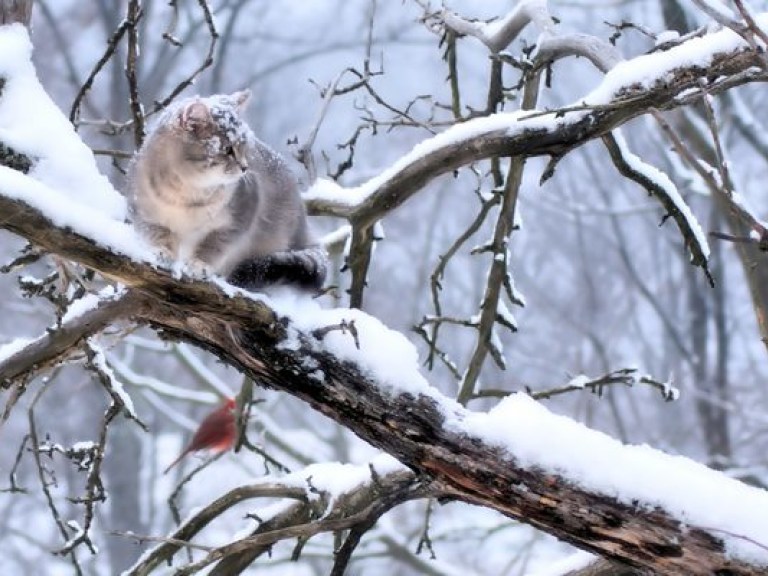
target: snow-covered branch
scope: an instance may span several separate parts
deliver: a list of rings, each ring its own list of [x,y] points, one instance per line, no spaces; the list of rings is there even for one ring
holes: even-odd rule
[[[400,206],[436,177],[476,161],[493,157],[516,156],[528,157],[547,156],[558,158],[589,141],[601,137],[630,120],[651,110],[666,110],[678,107],[705,93],[714,94],[740,84],[766,79],[760,54],[752,50],[744,40],[731,30],[722,30],[707,36],[693,38],[666,51],[641,56],[613,66],[598,87],[571,105],[552,111],[515,111],[473,119],[457,125],[419,144],[407,155],[372,179],[354,188],[344,188],[322,179],[304,195],[310,212],[347,218],[358,228],[370,227],[386,214]]]
[[[258,516],[259,524],[233,543],[209,551],[208,555],[194,566],[184,568],[190,571],[218,562],[211,574],[228,574],[237,573],[281,540],[300,537],[309,537],[316,533],[351,528],[350,540],[356,526],[377,518],[396,505],[415,498],[439,494],[416,478],[415,474],[388,457],[381,457],[366,465],[320,464],[310,466],[299,472],[280,477],[267,477],[254,484],[236,488],[221,496],[188,519],[158,546],[144,556],[126,574],[132,576],[145,576],[172,558],[182,547],[181,542],[189,542],[212,521],[228,509],[246,500],[262,498],[281,498],[293,500],[280,506],[268,506]],[[334,574],[342,574],[347,563],[338,559],[339,570],[334,569]]]
[[[549,12],[546,0],[520,0],[509,14],[499,20],[488,23],[477,22],[467,20],[450,10],[443,10],[440,16],[442,23],[457,34],[473,36],[483,43],[493,52],[498,52],[506,48],[522,31],[528,24],[534,23],[542,34],[551,33],[555,23]]]
[[[37,375],[45,372],[79,354],[84,356],[84,350],[87,346],[87,339],[113,325],[120,320],[128,317],[137,311],[135,299],[125,292],[115,292],[111,286],[98,296],[89,295],[74,304],[59,325],[50,328],[41,336],[30,340],[20,339],[0,347],[0,389],[11,388],[0,418],[0,427],[6,421],[21,396],[25,393],[28,383]]]

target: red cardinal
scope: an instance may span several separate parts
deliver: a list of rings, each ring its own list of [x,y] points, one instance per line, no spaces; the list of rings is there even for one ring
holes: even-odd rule
[[[187,447],[179,455],[165,470],[164,475],[185,456],[189,453],[204,449],[209,449],[215,452],[223,452],[231,448],[235,440],[236,430],[236,417],[234,412],[236,405],[234,398],[227,398],[223,404],[204,418]]]

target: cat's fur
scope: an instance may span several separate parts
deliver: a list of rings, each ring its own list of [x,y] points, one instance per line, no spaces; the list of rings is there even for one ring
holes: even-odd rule
[[[164,114],[146,140],[130,169],[128,197],[133,220],[139,231],[158,248],[166,259],[225,276],[234,284],[254,290],[275,283],[288,283],[315,290],[320,288],[325,278],[326,264],[324,251],[310,242],[305,211],[293,176],[281,157],[256,138],[240,116],[248,102],[250,92],[244,91],[225,96],[195,97],[181,102]]]

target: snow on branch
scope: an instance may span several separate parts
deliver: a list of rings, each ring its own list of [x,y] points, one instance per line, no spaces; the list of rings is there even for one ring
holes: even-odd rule
[[[365,228],[401,205],[433,179],[475,161],[492,157],[515,156],[529,157],[547,155],[557,158],[593,139],[601,137],[622,124],[652,109],[667,110],[686,104],[705,93],[714,94],[737,85],[766,78],[760,54],[752,50],[747,42],[732,30],[727,29],[701,37],[692,38],[664,52],[655,52],[613,65],[615,58],[604,64],[612,67],[598,87],[569,106],[549,111],[514,111],[468,120],[424,141],[377,176],[355,188],[344,188],[332,182],[320,180],[306,192],[305,199],[311,213],[337,216],[349,219],[356,227]],[[707,249],[702,243],[694,249],[694,260],[700,263]],[[691,225],[682,231],[691,247],[691,232],[697,226]],[[764,15],[757,19],[762,23],[768,22],[768,16]],[[676,218],[678,225],[685,222]]]
[[[181,569],[183,574],[191,573],[214,562],[219,562],[215,569],[216,574],[235,573],[235,566],[247,566],[277,542],[285,539],[308,537],[317,533],[348,528],[352,529],[336,555],[336,562],[332,574],[343,574],[359,536],[354,536],[357,525],[371,523],[397,504],[416,498],[440,495],[437,491],[420,482],[413,473],[388,456],[382,456],[366,464],[358,465],[335,463],[313,464],[302,470],[291,474],[264,477],[256,483],[231,490],[185,520],[180,527],[167,537],[155,538],[132,535],[137,540],[158,540],[160,544],[140,558],[133,567],[123,573],[127,576],[144,576],[171,559],[214,519],[230,508],[244,501],[260,498],[285,498],[296,501],[258,508],[254,515],[259,521],[257,527],[244,530],[242,535],[232,543],[219,547],[207,547],[207,556],[194,564]]]
[[[441,13],[440,18],[444,25],[458,34],[473,36],[483,43],[494,53],[501,51],[505,48],[516,38],[529,23],[534,23],[542,33],[550,33],[556,24],[548,11],[547,0],[520,0],[509,14],[500,20],[487,23],[470,21],[447,9]]]
[[[0,348],[0,389],[13,386],[12,393],[6,403],[0,422],[5,421],[19,396],[25,391],[27,382],[33,377],[65,361],[82,350],[89,337],[102,331],[113,323],[131,313],[135,308],[135,298],[122,291],[116,291],[110,285],[98,295],[89,295],[75,302],[62,319],[60,324],[49,329],[42,335],[32,340],[17,340]]]
[[[26,28],[19,23],[0,27],[0,93],[0,152],[4,146],[17,152],[17,164],[24,155],[30,168],[28,173],[39,183],[55,186],[60,196],[65,193],[68,201],[79,202],[86,211],[84,218],[88,217],[88,208],[108,215],[121,222],[126,214],[125,200],[98,170],[92,152],[80,139],[67,119],[56,106],[41,86],[31,61],[32,46]],[[1,163],[6,166],[4,155],[0,154]]]
[[[621,174],[643,186],[648,192],[659,200],[667,212],[664,218],[670,217],[674,219],[684,237],[691,254],[692,264],[703,267],[711,284],[715,284],[706,265],[709,255],[709,248],[706,236],[687,204],[683,200],[671,179],[658,169],[644,162],[638,157],[629,151],[626,142],[620,132],[616,130],[603,138],[612,160]]]

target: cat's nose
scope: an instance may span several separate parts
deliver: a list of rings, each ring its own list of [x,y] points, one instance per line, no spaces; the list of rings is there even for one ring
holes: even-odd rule
[[[238,162],[240,169],[243,173],[247,172],[248,168],[248,163],[242,160]]]

